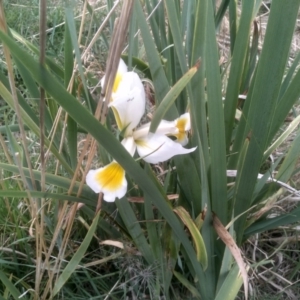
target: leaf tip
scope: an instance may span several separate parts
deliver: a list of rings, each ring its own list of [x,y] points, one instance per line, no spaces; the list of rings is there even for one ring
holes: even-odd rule
[[[200,68],[201,64],[201,58],[202,57],[198,58],[194,66],[197,70]]]

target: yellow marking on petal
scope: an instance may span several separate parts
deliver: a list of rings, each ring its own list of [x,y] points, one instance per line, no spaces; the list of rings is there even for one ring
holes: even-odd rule
[[[122,131],[124,129],[124,125],[123,125],[117,109],[112,106],[111,108],[112,108],[115,118],[117,125],[120,131]]]
[[[180,132],[174,135],[177,139],[177,140],[181,142],[182,141],[185,139],[186,135],[186,133],[184,132]]]
[[[176,126],[178,130],[178,133],[174,135],[177,139],[179,141],[183,141],[185,139],[186,135],[185,129],[186,127],[187,119],[185,118],[179,118],[176,123]]]
[[[110,191],[114,191],[119,189],[122,185],[123,180],[125,173],[124,169],[116,162],[112,162],[95,175],[95,179],[98,183],[100,185],[104,188]]]
[[[187,121],[186,118],[179,118],[177,121],[176,126],[178,129],[180,133],[184,133],[185,131]]]
[[[116,93],[118,89],[119,85],[123,78],[122,74],[119,72],[117,72],[113,87],[113,93]],[[113,106],[112,108],[116,121],[117,125],[120,131],[122,131],[124,126],[122,123],[121,119],[117,110]],[[113,100],[113,98],[111,98],[111,103]]]
[[[135,144],[141,147],[150,148],[147,143],[146,141],[140,139],[136,139],[138,140],[135,140]]]
[[[122,75],[120,72],[117,72],[113,87],[113,93],[116,93],[118,89],[118,88],[123,76]]]

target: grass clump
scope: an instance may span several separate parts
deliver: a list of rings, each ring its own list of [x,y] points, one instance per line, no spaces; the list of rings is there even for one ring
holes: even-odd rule
[[[263,1],[223,1],[216,7],[213,1],[147,1],[97,1],[73,2],[53,1],[46,9],[46,33],[40,30],[40,8],[46,1],[5,1],[1,13],[0,39],[2,43],[1,53],[0,84],[0,160],[0,215],[1,241],[0,295],[6,299],[245,299],[292,299],[298,295],[298,240],[293,238],[300,218],[299,206],[287,204],[298,195],[298,187],[289,185],[297,173],[299,141],[297,110],[292,121],[293,139],[280,155],[274,155],[290,133],[284,122],[299,99],[299,56],[290,54],[300,1],[273,1],[271,6]],[[192,119],[186,149],[196,148],[194,152],[152,166],[126,151],[120,142],[128,138],[127,133],[116,126],[115,116],[103,98],[109,99],[121,53],[129,69],[137,72],[143,79],[149,109],[150,131],[154,133],[163,120],[173,121],[188,111]],[[128,184],[126,195],[112,203],[103,201],[103,194],[96,194],[84,183],[88,170],[108,165],[114,159],[125,171]],[[232,24],[225,33],[225,51],[218,30],[222,21]],[[261,43],[258,22],[267,13],[265,37]],[[108,85],[102,91],[100,82],[105,68]],[[11,30],[7,34],[4,19]],[[45,42],[45,51],[38,48]]]

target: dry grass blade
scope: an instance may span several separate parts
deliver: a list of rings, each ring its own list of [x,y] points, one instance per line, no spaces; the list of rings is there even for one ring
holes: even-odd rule
[[[28,195],[28,199],[30,200],[30,207],[32,222],[35,226],[35,231],[37,243],[36,244],[37,264],[36,271],[35,290],[34,299],[37,299],[38,295],[41,277],[40,275],[42,254],[43,242],[43,233],[41,228],[43,227],[39,222],[38,213],[38,209],[37,205],[39,202],[31,196],[30,191],[31,188],[28,186],[22,167],[22,159],[19,155],[19,153],[14,153],[17,166],[18,166],[19,170],[23,183],[26,187],[26,191]],[[27,143],[23,120],[21,116],[20,107],[18,100],[17,92],[15,84],[13,66],[9,50],[7,46],[3,45],[3,50],[5,58],[7,65],[8,76],[11,90],[11,94],[13,99],[14,104],[14,108],[17,118],[20,130],[20,134],[25,156],[29,170],[31,183],[34,190],[36,190],[36,186],[33,174]],[[6,20],[4,12],[3,2],[0,0],[0,30],[7,33],[7,27]]]
[[[106,79],[102,91],[106,91],[106,93],[102,92],[102,94],[98,103],[97,108],[95,113],[95,117],[99,120],[101,111],[102,109],[101,123],[104,124],[106,117],[108,105],[109,98],[110,100],[114,80],[116,75],[119,62],[122,51],[122,48],[125,42],[126,37],[132,11],[133,7],[133,1],[128,0],[123,3],[120,19],[115,26],[112,38],[108,55],[107,66]],[[90,144],[91,147],[85,171],[82,177],[81,185],[78,191],[78,196],[80,193],[83,185],[83,181],[90,166],[92,160],[94,156],[96,144],[93,140],[91,143],[91,137],[92,136],[88,135],[83,149],[87,150]],[[78,163],[72,183],[69,192],[71,192],[73,188],[74,182],[75,177],[81,165],[85,151],[83,151]],[[103,100],[106,96],[106,100],[103,106]]]
[[[115,26],[110,46],[107,63],[107,68],[106,79],[102,91],[106,91],[106,93],[102,94],[98,103],[95,116],[98,120],[102,109],[101,122],[103,125],[105,122],[108,106],[108,99],[110,99],[114,81],[116,75],[119,62],[122,51],[122,48],[125,42],[126,37],[132,11],[133,7],[133,1],[127,0],[123,4],[120,18]],[[84,147],[86,151],[91,143],[91,147],[85,171],[83,175],[80,187],[77,194],[80,195],[83,184],[84,179],[89,168],[95,153],[96,145],[95,141],[91,141],[91,136],[88,134]],[[72,183],[69,192],[71,192],[75,181],[76,175],[81,165],[85,151],[83,151],[78,163]],[[98,206],[101,207],[101,201],[102,197],[100,197],[98,202]],[[106,100],[103,106],[103,100],[106,96]]]
[[[213,214],[213,225],[218,235],[221,239],[226,245],[235,259],[240,269],[241,274],[243,278],[245,294],[245,299],[247,300],[248,298],[248,276],[247,271],[245,267],[244,261],[241,254],[240,250],[237,246],[234,240],[220,221],[216,215],[217,214]]]
[[[3,50],[5,58],[7,65],[8,76],[11,90],[11,94],[14,102],[14,109],[16,113],[17,118],[20,130],[20,134],[24,149],[26,159],[30,174],[30,178],[32,186],[36,189],[35,181],[34,178],[30,161],[30,158],[28,150],[26,138],[23,121],[21,116],[20,107],[18,101],[17,93],[15,84],[13,68],[12,62],[9,50],[7,46],[3,45]],[[7,27],[5,15],[4,10],[3,3],[4,2],[0,1],[0,30],[7,34]],[[34,218],[35,215],[35,207],[34,203],[30,203],[33,205],[31,214]],[[20,174],[23,172],[20,168]],[[30,193],[29,188],[28,189],[28,193]],[[24,184],[27,185],[25,180]]]
[[[106,16],[104,20],[99,28],[93,37],[90,43],[86,49],[85,50],[81,57],[81,59],[85,59],[84,58],[91,49],[92,47],[95,43],[99,37],[105,26],[109,20],[109,19],[115,10],[118,5],[119,5],[120,1],[121,0],[117,0],[114,5],[107,15]]]
[[[110,260],[114,260],[119,257],[123,255],[124,253],[123,251],[119,251],[121,252],[113,253],[113,254],[102,259],[96,260],[89,263],[85,264],[82,266],[78,266],[78,270],[80,268],[87,268],[100,265],[109,262]]]
[[[142,197],[128,197],[128,201],[132,203],[144,203],[144,198]],[[177,194],[173,194],[171,195],[167,195],[167,199],[170,200],[175,200],[179,198],[179,195]]]
[[[105,94],[106,99],[110,99],[113,84],[116,74],[123,45],[124,44],[132,10],[133,2],[129,0],[124,2],[120,18],[118,23],[115,27],[115,29],[110,47],[109,57],[107,65],[107,69],[109,70],[106,75],[106,85],[109,89],[104,88],[108,93]],[[80,155],[71,185],[67,194],[72,194],[73,187],[77,178],[81,177],[81,183],[77,193],[77,197],[81,194],[86,174],[90,166],[96,150],[96,143],[88,134],[84,146],[84,150]],[[56,227],[55,238],[53,238],[47,257],[49,258],[53,248],[58,232],[65,223],[66,228],[62,246],[60,250],[59,257],[64,257],[64,252],[66,248],[68,239],[70,235],[73,224],[79,203],[75,203],[72,207],[67,215],[65,217],[61,212],[59,221]],[[103,108],[103,95],[99,102],[94,116],[99,120],[101,108],[103,112],[103,116],[101,120],[102,125],[105,121],[108,102]],[[87,160],[86,168],[84,174],[78,176],[81,165],[89,147],[91,148]],[[48,275],[50,277],[44,292],[45,297],[50,290],[55,271]],[[100,209],[103,196],[100,192],[97,207],[97,211]],[[61,269],[61,264],[62,260],[57,260],[54,269]],[[66,213],[67,203],[65,203],[62,211]]]
[[[117,248],[124,249],[124,244],[122,242],[111,240],[105,240],[101,242],[100,241],[100,245],[107,245],[117,247]]]
[[[273,182],[276,183],[284,188],[288,191],[292,193],[293,194],[298,195],[300,194],[299,190],[298,190],[294,188],[288,184],[284,182],[280,181],[276,179],[272,176],[270,176],[267,180],[266,182],[269,183]],[[227,170],[227,177],[236,177],[237,175],[237,170]],[[259,179],[261,179],[264,175],[259,173],[257,177]]]
[[[107,72],[106,73],[106,79],[103,87],[102,92],[101,98],[105,96],[105,101],[102,110],[101,117],[101,121],[102,125],[105,122],[109,99],[110,101],[113,86],[119,63],[119,61],[125,41],[127,34],[129,24],[133,7],[134,1],[130,0],[126,0],[123,5],[121,14],[115,25],[115,27],[112,38],[108,55],[107,63],[106,68]]]
[[[42,256],[44,251],[46,250],[44,240],[44,200],[46,199],[41,199],[40,220],[36,217],[36,250],[37,262],[36,269],[35,292],[35,297],[38,297],[40,291],[40,287],[42,278],[43,269]],[[40,150],[41,172],[41,191],[45,192],[45,174],[46,170],[45,159],[45,147],[44,149],[45,141],[45,134],[44,130],[45,122],[45,91],[43,87],[40,87],[40,103],[39,107],[40,117]],[[40,54],[39,61],[41,65],[45,65],[46,39],[46,15],[47,5],[46,0],[40,0],[40,12],[39,16],[40,20]]]

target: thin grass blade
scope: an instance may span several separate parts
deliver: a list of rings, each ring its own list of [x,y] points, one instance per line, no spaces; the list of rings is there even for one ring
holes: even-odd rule
[[[5,287],[6,287],[14,299],[16,300],[20,299],[21,295],[21,294],[17,288],[15,286],[9,279],[1,270],[0,273],[0,279]]]
[[[57,281],[54,286],[52,294],[53,298],[58,293],[65,284],[69,278],[75,271],[80,262],[85,254],[88,247],[89,246],[95,232],[97,228],[98,223],[100,214],[100,211],[98,211],[84,239],[79,247],[76,252],[68,263],[67,265],[60,276],[58,277]]]
[[[154,263],[154,258],[153,254],[144,234],[142,229],[134,212],[127,199],[124,196],[124,198],[116,201],[116,204],[121,215],[122,219],[125,224],[126,227],[136,246],[138,248],[142,255],[150,265]]]
[[[135,0],[134,8],[137,18],[139,26],[145,47],[146,52],[149,65],[152,76],[152,78],[156,93],[156,104],[159,104],[168,92],[170,88],[170,85],[167,78],[162,66],[160,57],[159,56],[156,47],[154,43],[146,21],[143,12],[140,2],[137,0]],[[174,119],[179,115],[175,107],[173,105],[166,115],[166,119],[170,120]]]
[[[155,132],[159,124],[170,108],[173,104],[180,93],[185,87],[189,82],[197,71],[199,67],[200,62],[199,62],[193,67],[185,74],[182,77],[169,91],[157,108],[153,117],[150,128],[150,132]]]

